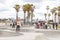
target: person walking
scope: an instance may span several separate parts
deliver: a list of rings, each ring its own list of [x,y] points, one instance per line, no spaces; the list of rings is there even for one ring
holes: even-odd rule
[[[20,31],[20,26],[18,25],[17,24],[16,31]]]
[[[53,29],[55,29],[54,25],[55,27],[55,23],[51,24],[53,25]]]
[[[58,24],[57,22],[56,25],[56,29],[57,31]]]
[[[45,23],[45,27],[47,30],[47,23]]]
[[[43,29],[45,29],[45,23],[43,23]]]
[[[12,27],[13,28],[15,28],[15,24],[13,22]]]
[[[36,28],[39,29],[39,25],[40,25],[37,21],[36,26]]]
[[[42,27],[42,22],[39,21],[38,23],[39,25],[40,30]]]
[[[16,32],[20,31],[21,24],[20,21],[17,21]]]

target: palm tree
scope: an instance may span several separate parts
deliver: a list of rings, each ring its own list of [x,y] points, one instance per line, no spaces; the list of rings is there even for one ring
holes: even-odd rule
[[[27,14],[27,21],[28,23],[31,15],[30,10],[31,12],[31,4],[26,4],[26,6],[27,10],[26,8]]]
[[[53,19],[53,14],[54,12],[52,8],[51,10],[52,16],[52,21]]]
[[[17,13],[16,14],[16,23],[17,25],[18,18],[18,14],[20,6],[21,5],[16,4],[15,7],[14,7]]]
[[[27,4],[27,12],[28,12],[27,16],[28,14],[27,18],[30,18],[30,14],[31,8],[31,4]]]
[[[48,16],[49,10],[49,6],[46,6],[47,14]],[[47,20],[48,22],[48,19]]]
[[[53,15],[57,9],[56,7],[55,7],[51,9],[52,17],[52,21],[53,19]]]
[[[57,10],[60,11],[60,6],[59,7],[58,5]]]
[[[58,12],[58,16],[59,22],[60,24],[60,6],[57,7]]]
[[[58,12],[58,21],[60,24],[60,12]]]
[[[49,7],[49,6],[46,6],[47,11],[48,13]]]
[[[56,18],[57,12],[55,12],[55,24],[56,22]]]
[[[55,6],[53,9],[55,15],[53,16],[55,16],[54,20],[55,18],[55,22],[56,24],[56,19],[57,11],[56,13],[57,8]]]
[[[26,13],[26,5],[23,5],[24,17],[24,25],[26,22],[25,23],[26,19],[25,20]]]
[[[45,19],[46,21],[47,14],[45,12],[44,17],[45,15]]]
[[[33,5],[31,4],[25,4],[24,6],[23,4],[23,9],[24,13],[28,12],[27,13],[27,21],[29,21],[31,14],[31,12],[30,12]],[[25,16],[24,17],[25,19]],[[25,15],[25,14],[24,14],[24,15]]]
[[[52,14],[48,14],[48,21],[49,19],[51,15]]]
[[[32,4],[31,5],[31,24],[33,19],[34,14],[33,14],[35,6]]]

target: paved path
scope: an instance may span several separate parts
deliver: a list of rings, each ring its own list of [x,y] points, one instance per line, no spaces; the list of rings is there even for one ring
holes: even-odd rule
[[[32,27],[28,28],[24,27],[26,28],[21,28],[21,30],[25,30],[26,31],[22,31],[18,32],[24,34],[22,35],[17,36],[5,37],[0,37],[0,40],[60,40],[60,30],[54,30],[46,29],[48,30],[44,29],[40,29],[30,28]],[[9,29],[4,29],[4,30],[9,32],[10,31],[14,32],[16,31],[12,31],[10,27]],[[1,28],[1,30],[2,30],[2,29]],[[15,29],[14,28],[14,30],[15,30]],[[28,31],[29,30],[31,31]],[[33,31],[32,32],[32,30],[33,30]]]
[[[38,40],[42,38],[41,37],[44,39],[42,40],[46,39],[47,40],[60,40],[60,31],[59,31],[53,30],[55,31],[40,31],[37,33],[43,33],[44,35],[45,36],[39,36],[38,34],[37,38],[38,36]]]
[[[0,37],[0,40],[35,40],[35,37],[38,35],[44,35],[41,33],[33,33],[29,32],[31,33],[21,32],[20,33],[24,34],[20,36],[16,36],[12,37],[14,36],[10,37]]]
[[[22,35],[16,36],[4,37],[0,37],[0,40],[60,40],[60,31],[40,31],[38,32],[18,32],[24,34]],[[6,29],[5,31],[7,31]],[[12,30],[12,32],[13,32],[13,31]]]

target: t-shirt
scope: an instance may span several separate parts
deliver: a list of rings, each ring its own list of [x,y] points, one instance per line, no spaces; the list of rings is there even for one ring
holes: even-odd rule
[[[47,25],[47,23],[44,24]]]
[[[20,25],[21,27],[21,25],[20,21],[17,21],[17,25]]]

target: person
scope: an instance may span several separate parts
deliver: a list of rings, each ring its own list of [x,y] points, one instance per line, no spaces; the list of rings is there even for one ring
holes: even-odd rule
[[[20,26],[18,25],[17,24],[16,31],[20,31]]]
[[[45,29],[45,23],[43,23],[43,29]]]
[[[15,24],[13,22],[12,28],[15,28]]]
[[[12,26],[12,24],[9,25]]]
[[[36,23],[36,28],[39,29],[39,25],[40,24]]]
[[[55,24],[55,23],[51,24],[53,25],[53,29],[56,29],[54,28]]]
[[[47,23],[45,23],[45,27],[47,30]]]
[[[39,23],[39,28],[43,27],[42,26],[42,24],[39,20],[38,25]]]
[[[19,21],[17,21],[16,31],[18,31],[16,32],[20,31],[20,27],[21,25]]]
[[[56,22],[56,31],[57,29],[58,24]]]

